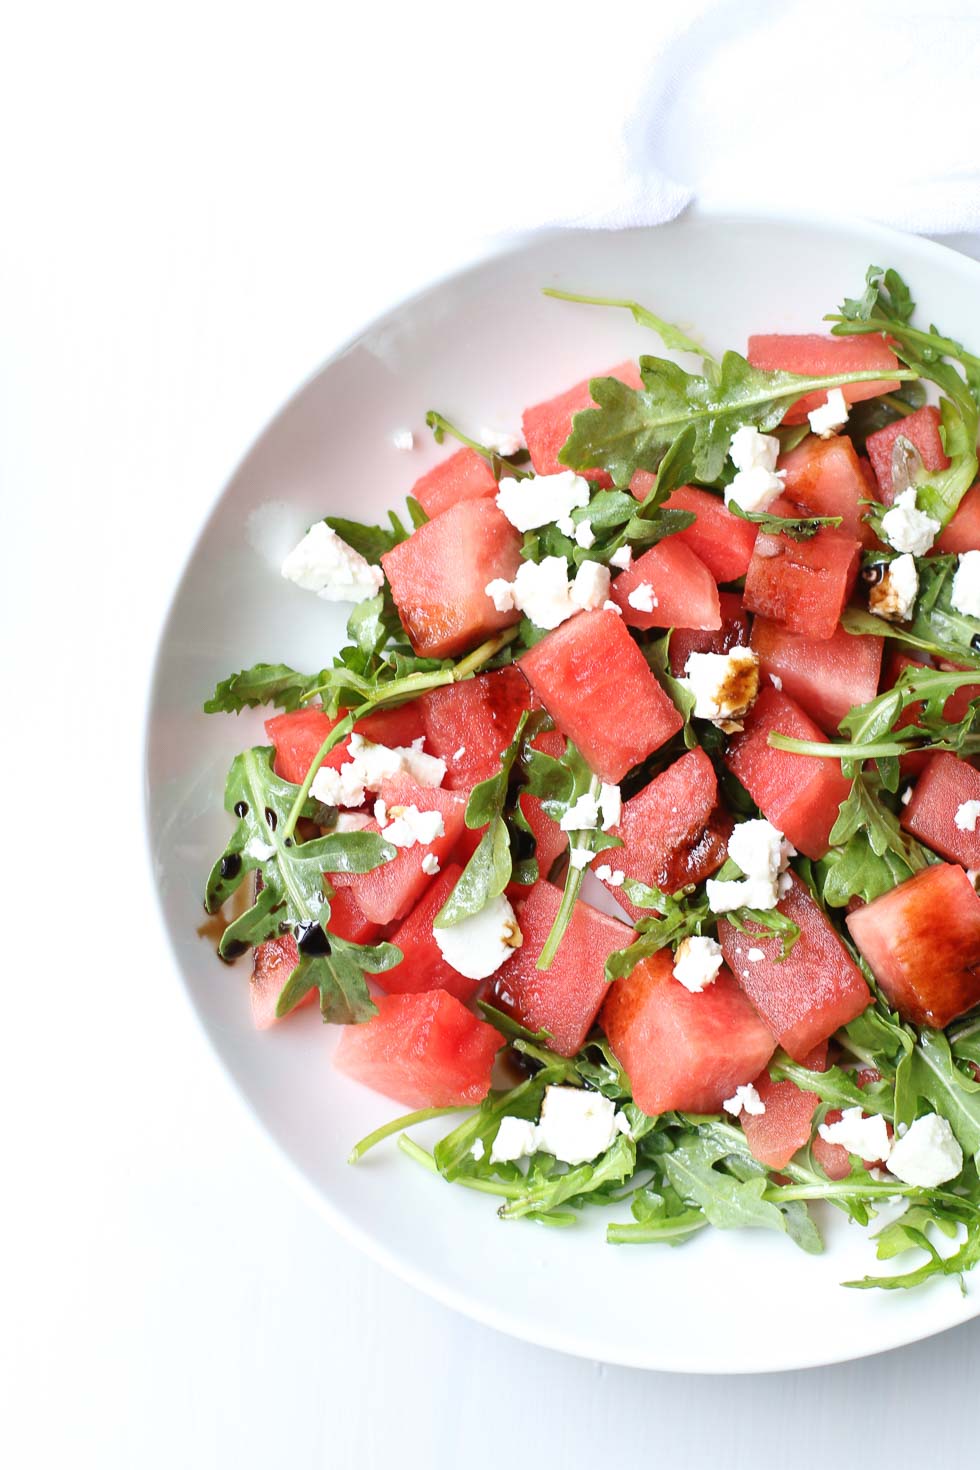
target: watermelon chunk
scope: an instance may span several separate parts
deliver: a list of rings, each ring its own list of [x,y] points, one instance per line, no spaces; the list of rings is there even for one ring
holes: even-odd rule
[[[883,688],[888,689],[894,687],[902,673],[908,668],[923,669],[931,666],[918,659],[891,648],[886,656]],[[980,695],[980,684],[964,686],[953,692],[943,706],[943,718],[950,723],[957,723],[963,718],[971,701]],[[916,775],[922,771],[930,758],[927,753],[920,751],[910,751],[899,758],[903,775]],[[894,723],[896,729],[918,722],[923,709],[921,701],[908,706]],[[938,667],[950,670],[962,670],[962,666],[957,666],[941,660]]]
[[[524,942],[491,979],[490,1002],[531,1030],[545,1029],[552,1035],[550,1046],[561,1055],[572,1056],[581,1048],[608,990],[603,968],[608,955],[631,944],[634,932],[625,924],[579,900],[550,969],[538,970],[537,960],[548,937],[562,899],[561,890],[547,883],[538,883],[516,910]]]
[[[559,454],[570,434],[574,414],[595,406],[589,390],[590,379],[585,379],[553,398],[529,408],[523,414],[523,433],[535,472],[539,475],[558,474],[567,468],[559,459]],[[635,389],[643,387],[637,363],[626,361],[594,377],[613,377]],[[586,470],[579,472],[595,483],[607,487],[613,484],[610,475],[596,470]]]
[[[768,734],[774,730],[797,739],[825,742],[827,738],[795,701],[771,687],[764,688],[743,722],[745,732],[731,740],[725,759],[730,770],[739,778],[769,821],[781,831],[799,851],[814,859],[822,857],[829,847],[829,836],[841,805],[849,793],[851,784],[842,774],[839,761],[778,750],[768,745]]]
[[[894,497],[892,473],[892,455],[895,441],[900,436],[910,441],[918,451],[926,471],[935,472],[947,469],[951,462],[944,449],[940,431],[940,412],[935,406],[926,405],[907,416],[869,435],[866,441],[866,449],[874,471],[879,489],[878,499],[890,505]]]
[[[758,1161],[773,1169],[782,1170],[797,1151],[810,1141],[813,1117],[821,1101],[816,1093],[804,1091],[791,1080],[773,1081],[767,1070],[755,1080],[754,1085],[765,1107],[764,1114],[750,1114],[742,1110],[740,1120],[749,1149]],[[824,1041],[803,1060],[802,1065],[813,1071],[826,1071],[828,1045]]]
[[[325,739],[346,712],[333,719],[319,705],[274,716],[265,722],[266,733],[276,749],[275,770],[285,780],[301,784]],[[354,728],[368,740],[391,747],[406,747],[424,733],[420,712],[413,702],[393,709],[379,711],[362,718]],[[349,759],[349,740],[345,738],[330,751],[322,764],[336,770]]]
[[[615,783],[683,727],[682,717],[653,675],[640,649],[633,641],[619,614],[599,610],[576,615],[543,638],[521,658],[520,665],[538,698],[602,780]]]
[[[824,527],[812,539],[800,542],[783,535],[758,534],[745,582],[744,601],[747,610],[781,623],[791,631],[816,639],[832,637],[857,577],[861,550],[861,542]]]
[[[694,524],[670,538],[688,546],[705,565],[718,583],[735,581],[745,575],[751,558],[757,531],[754,525],[732,514],[720,496],[692,486],[681,486],[663,502],[667,508],[693,512],[696,517]],[[636,493],[637,485],[635,476],[631,488]]]
[[[823,1041],[866,1009],[871,999],[866,982],[833,927],[796,874],[791,874],[791,886],[776,908],[800,927],[800,935],[787,958],[782,958],[781,938],[770,934],[739,932],[725,917],[719,918],[718,937],[725,959],[737,981],[785,1050],[797,1061],[802,1061]],[[750,949],[762,950],[763,959],[753,961],[748,958]]]
[[[334,1065],[348,1076],[410,1108],[464,1106],[479,1103],[489,1091],[494,1057],[505,1041],[493,1027],[475,1017],[457,998],[440,989],[413,994],[380,996],[377,1000],[378,1013],[365,1023],[344,1027],[334,1058]]]
[[[807,376],[828,376],[851,371],[882,371],[882,380],[844,384],[841,391],[847,403],[855,403],[896,390],[901,384],[890,376],[898,367],[897,358],[881,336],[871,335],[838,337],[815,334],[762,334],[749,337],[747,356],[753,366],[769,371],[780,370]],[[826,402],[826,390],[806,393],[790,407],[782,419],[785,424],[804,423],[808,413]]]
[[[640,628],[671,627],[717,630],[721,628],[719,594],[712,574],[689,547],[673,536],[658,543],[644,553],[613,580],[610,597],[622,610],[623,620],[628,626]],[[631,605],[628,597],[644,584],[651,586],[654,602],[653,611],[643,611]]]
[[[445,834],[428,845],[417,843],[410,847],[398,849],[396,858],[364,874],[329,874],[330,883],[338,890],[349,889],[364,915],[373,922],[384,925],[407,914],[432,879],[423,871],[422,864],[427,854],[433,854],[442,865],[448,862],[464,831],[465,795],[440,788],[421,787],[405,775],[382,782],[380,794],[391,813],[393,807],[415,805],[421,812],[437,810],[443,815]],[[365,830],[377,832],[381,829],[373,817]]]
[[[392,969],[377,976],[377,981],[388,994],[416,993],[437,989],[443,990],[463,1001],[470,1001],[477,988],[477,983],[463,976],[444,959],[433,934],[434,919],[447,900],[462,871],[460,866],[452,863],[434,879],[417,904],[390,936],[390,941],[402,951],[403,961]]]
[[[689,751],[623,804],[621,822],[611,830],[625,845],[597,854],[593,867],[606,864],[636,880],[671,894],[688,884],[699,883],[720,867],[725,859],[727,837],[731,824],[719,809],[717,780],[712,762],[701,748]],[[635,909],[621,887],[609,889],[624,909],[636,918],[651,911]]]
[[[512,581],[520,564],[521,536],[490,499],[458,501],[381,557],[402,624],[417,655],[440,658],[455,656],[519,620],[518,611],[499,613],[483,589],[496,578]]]
[[[874,533],[863,518],[866,507],[860,503],[871,498],[861,464],[850,439],[841,436],[825,440],[808,436],[799,446],[779,459],[779,468],[785,475],[785,498],[792,508],[787,510],[781,506],[778,513],[801,516],[841,516],[840,533],[858,540],[864,545],[874,545]]]
[[[881,897],[850,914],[845,921],[853,939],[892,1006],[913,1024],[942,1028],[980,1002],[980,897],[961,866],[940,862],[921,871]]]
[[[299,961],[295,937],[290,933],[261,943],[253,952],[253,969],[250,986],[250,1000],[253,1023],[257,1029],[267,1029],[277,1022],[276,1009],[278,998],[290,974]],[[331,901],[331,913],[327,931],[355,943],[368,944],[378,937],[379,926],[366,920],[351,895],[347,891],[335,893]],[[311,990],[288,1015],[317,999],[317,991]]]
[[[749,619],[744,610],[741,595],[734,592],[719,591],[719,604],[721,620],[721,629],[705,631],[674,627],[669,645],[669,659],[672,674],[676,677],[683,676],[688,658],[692,652],[707,653],[725,653],[737,646],[749,646]]]
[[[851,636],[839,625],[829,639],[815,639],[788,630],[780,624],[757,616],[752,627],[751,645],[758,655],[762,681],[776,675],[785,694],[791,698],[829,734],[836,735],[840,722],[854,705],[862,704],[877,696],[885,639],[867,636]]]
[[[496,496],[498,486],[488,463],[483,457],[467,447],[463,447],[418,479],[412,489],[411,494],[419,502],[429,518],[433,518],[460,501],[491,498]]]
[[[415,701],[424,725],[427,752],[445,759],[448,768],[444,783],[448,789],[467,790],[498,772],[501,752],[511,743],[521,714],[531,704],[528,683],[514,665],[503,669],[429,691]]]
[[[916,784],[910,801],[901,811],[901,824],[903,828],[942,856],[969,869],[980,869],[980,830],[962,829],[956,825],[955,817],[960,806],[971,801],[980,802],[980,771],[951,752],[940,752],[929,758]]]
[[[601,1023],[612,1049],[631,1080],[634,1101],[648,1116],[676,1110],[708,1114],[718,1112],[737,1087],[756,1077],[775,1049],[775,1039],[724,967],[712,985],[694,995],[672,977],[673,956],[669,947],[642,961],[629,976],[614,982],[602,1010]]]
[[[975,549],[980,549],[980,484],[975,484],[964,495],[952,519],[934,544],[934,552],[944,554],[956,554]]]

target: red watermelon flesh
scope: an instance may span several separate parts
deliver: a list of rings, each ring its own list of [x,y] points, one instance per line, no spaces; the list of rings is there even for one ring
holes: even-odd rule
[[[886,656],[884,677],[882,683],[883,688],[888,689],[894,687],[902,673],[909,668],[919,669],[931,666],[907,654],[891,649]],[[951,723],[957,723],[963,718],[971,701],[980,695],[980,684],[964,686],[953,692],[944,704],[943,711],[944,719]],[[929,759],[929,754],[919,751],[911,751],[901,757],[900,762],[903,775],[916,775],[923,770]],[[895,722],[895,729],[918,722],[923,707],[920,701],[908,706]],[[938,667],[945,669],[963,671],[961,667],[940,660]]]
[[[559,454],[570,434],[574,414],[595,406],[589,391],[589,379],[585,379],[552,399],[528,408],[523,414],[523,430],[525,440],[535,472],[539,475],[557,474],[568,468],[559,459]],[[635,389],[643,387],[636,362],[626,361],[594,377],[613,377]],[[596,470],[585,470],[580,472],[595,483],[607,487],[613,484],[610,475]]]
[[[781,1170],[810,1139],[813,1118],[820,1101],[816,1093],[805,1091],[789,1080],[774,1082],[767,1071],[763,1071],[753,1084],[766,1108],[763,1114],[749,1114],[743,1109],[740,1119],[749,1149],[757,1160],[772,1169]],[[813,1071],[826,1071],[828,1046],[825,1040],[802,1060],[802,1065]]]
[[[294,936],[290,933],[264,942],[253,950],[253,970],[250,986],[250,1000],[253,1023],[257,1029],[267,1029],[277,1022],[276,1009],[278,998],[289,976],[298,963],[298,952]],[[354,943],[369,944],[378,936],[379,926],[367,921],[350,894],[344,890],[333,895],[328,931]],[[298,1010],[318,997],[314,989],[293,1010]]]
[[[945,452],[940,432],[940,412],[933,405],[926,405],[907,416],[869,435],[866,441],[866,449],[874,471],[879,489],[878,499],[890,505],[894,497],[892,473],[892,456],[896,438],[902,437],[910,441],[918,451],[924,468],[928,471],[935,472],[947,469],[951,462]]]
[[[509,666],[503,669],[429,691],[415,702],[424,723],[427,752],[446,760],[447,770],[444,785],[451,790],[467,790],[499,772],[501,754],[511,742],[521,715],[530,705],[530,690],[518,667]]]
[[[674,627],[669,644],[669,659],[672,674],[676,677],[683,676],[688,658],[692,652],[705,653],[725,653],[737,646],[749,646],[749,621],[739,593],[719,591],[719,606],[722,623],[720,629],[705,631]]]
[[[771,687],[765,687],[743,721],[744,731],[730,742],[725,762],[751,795],[769,821],[782,832],[799,851],[812,858],[822,857],[829,847],[829,836],[841,805],[850,791],[851,783],[842,774],[839,761],[778,750],[767,744],[771,730],[802,740],[826,742],[826,737],[795,701]]]
[[[756,1078],[775,1050],[775,1039],[724,967],[713,984],[694,995],[672,977],[673,955],[669,947],[642,961],[629,976],[614,982],[601,1012],[601,1023],[612,1049],[631,1080],[634,1101],[648,1116],[676,1110],[707,1114],[718,1112],[737,1087]]]
[[[781,370],[801,375],[824,377],[852,371],[881,371],[883,379],[842,385],[841,391],[847,403],[854,403],[895,391],[901,384],[888,376],[898,368],[897,358],[881,336],[869,334],[860,336],[838,337],[815,334],[762,334],[749,337],[747,356],[753,366],[769,371]],[[808,413],[826,402],[826,390],[806,393],[790,407],[782,419],[785,424],[804,423]]]
[[[942,856],[969,869],[980,869],[980,830],[957,827],[955,817],[960,807],[967,802],[980,802],[980,771],[951,752],[939,752],[930,757],[916,784],[910,802],[901,810],[901,825],[908,832]]]
[[[378,1013],[365,1023],[344,1027],[334,1057],[334,1065],[349,1076],[409,1108],[463,1106],[480,1103],[489,1090],[494,1059],[505,1039],[491,1026],[475,1017],[457,998],[441,989],[409,994],[380,996],[377,1000]]]
[[[862,704],[877,696],[885,640],[868,636],[851,636],[840,625],[829,639],[815,639],[789,631],[780,624],[757,616],[752,627],[751,645],[758,655],[761,679],[765,683],[773,674],[780,680],[783,692],[791,698],[829,734],[836,736],[840,722],[854,705]]]
[[[419,502],[429,518],[433,518],[460,501],[495,497],[498,487],[488,462],[473,450],[463,447],[422,476],[413,486],[411,494]]]
[[[767,933],[740,933],[725,917],[719,919],[718,936],[725,959],[737,981],[786,1051],[797,1061],[803,1061],[814,1048],[866,1009],[871,999],[866,982],[828,919],[797,875],[791,874],[791,887],[777,905],[778,911],[793,920],[800,928],[800,935],[788,956],[783,959],[781,938]],[[761,961],[748,958],[751,949],[763,952]]]
[[[809,436],[798,446],[779,460],[779,470],[785,473],[785,496],[780,498],[790,503],[792,509],[780,509],[778,513],[793,515],[842,517],[839,531],[869,547],[875,543],[874,533],[863,517],[867,507],[860,503],[871,498],[861,465],[852,443],[845,435],[825,440]]]
[[[312,706],[275,716],[264,722],[267,735],[276,748],[275,771],[285,780],[301,784],[324,741],[344,714],[333,719],[319,706]],[[368,740],[391,747],[406,747],[425,732],[416,702],[412,702],[389,710],[382,710],[363,717],[354,728]],[[322,763],[326,767],[337,769],[349,759],[349,742],[346,737],[332,749]]]
[[[551,1047],[562,1056],[572,1056],[581,1048],[608,990],[603,968],[608,955],[631,944],[634,932],[625,924],[577,900],[573,914],[549,969],[539,970],[536,962],[547,940],[562,899],[561,890],[547,883],[538,883],[516,910],[524,941],[492,978],[489,998],[492,1004],[532,1030],[545,1029],[552,1035]]]
[[[627,626],[640,628],[671,627],[716,630],[722,628],[718,591],[712,574],[691,549],[672,536],[653,546],[613,580],[610,598],[620,607]],[[630,594],[644,584],[652,588],[653,610],[648,612],[635,608],[629,601]]]
[[[443,957],[433,934],[433,922],[454,888],[462,870],[457,864],[452,864],[436,876],[417,904],[390,936],[390,941],[403,952],[403,961],[391,970],[377,976],[378,983],[388,994],[402,994],[441,989],[463,1001],[470,1001],[477,988],[477,983],[458,973]]]
[[[556,628],[521,657],[520,668],[560,729],[570,738],[602,781],[615,783],[683,727],[682,717],[657,681],[618,613],[598,610],[579,614]]]
[[[460,501],[420,527],[381,558],[402,623],[417,655],[440,658],[456,656],[519,620],[519,612],[498,612],[484,589],[494,579],[513,580],[520,563],[521,536],[490,499]]]
[[[934,544],[934,551],[943,554],[958,554],[969,550],[980,549],[980,484],[975,484],[964,495],[951,521]]]
[[[692,486],[681,486],[663,502],[667,508],[693,512],[696,517],[694,524],[669,539],[687,546],[706,566],[717,583],[733,582],[744,576],[750,562],[757,532],[756,527],[731,513],[720,496]],[[636,494],[638,476],[634,478],[631,488]]]
[[[861,542],[824,527],[811,539],[800,542],[783,535],[758,534],[745,582],[744,603],[748,610],[781,623],[790,630],[815,639],[832,637],[857,577],[861,550]],[[772,509],[779,511],[788,502],[780,501]]]

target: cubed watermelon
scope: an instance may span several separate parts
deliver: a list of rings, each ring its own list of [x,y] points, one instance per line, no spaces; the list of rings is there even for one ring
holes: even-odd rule
[[[980,897],[961,866],[939,862],[919,872],[884,895],[848,915],[846,922],[852,937],[891,1005],[913,1024],[942,1028],[980,1002]]]
[[[879,490],[877,498],[887,504],[891,504],[893,499],[892,458],[895,441],[900,436],[908,440],[917,450],[926,471],[935,472],[947,469],[951,462],[945,452],[940,431],[940,412],[933,405],[926,405],[907,416],[869,435],[866,441],[866,449],[875,474]]]
[[[702,1114],[717,1113],[738,1087],[756,1077],[774,1052],[775,1039],[724,967],[712,985],[700,993],[691,993],[672,976],[673,955],[669,947],[640,962],[630,975],[613,983],[599,1019],[613,1051],[631,1080],[634,1101],[648,1116],[678,1110]]]
[[[781,623],[790,630],[815,639],[832,637],[857,577],[861,550],[861,542],[824,527],[811,539],[800,542],[783,535],[759,534],[745,581],[744,602],[748,610]]]
[[[285,780],[301,784],[325,739],[346,712],[342,712],[334,721],[319,705],[275,716],[265,722],[266,733],[276,749],[275,770]],[[402,706],[376,712],[362,718],[355,727],[364,738],[391,747],[406,747],[424,733],[421,716],[414,701]],[[330,751],[322,764],[336,770],[349,759],[349,740],[344,738]]]
[[[501,753],[511,742],[521,715],[531,702],[529,686],[517,667],[509,666],[503,669],[429,691],[415,702],[421,714],[426,737],[426,752],[446,760],[447,770],[444,784],[448,789],[467,790],[499,771]]]
[[[718,935],[723,954],[737,981],[786,1051],[795,1059],[802,1062],[823,1040],[865,1010],[871,999],[866,982],[829,920],[794,872],[789,889],[776,908],[800,927],[800,934],[787,957],[782,957],[782,938],[771,934],[739,931],[724,916],[719,920]],[[762,951],[763,959],[749,959],[749,950]]]
[[[757,616],[752,627],[751,645],[759,656],[760,674],[763,682],[775,675],[783,690],[829,734],[836,735],[840,722],[854,705],[862,704],[877,696],[885,640],[869,636],[851,636],[840,625],[829,639],[815,639],[788,630],[780,624]]]
[[[829,847],[829,836],[842,802],[849,795],[851,783],[842,775],[840,761],[777,750],[767,743],[771,730],[801,740],[826,742],[826,736],[795,701],[772,687],[765,687],[743,721],[744,732],[730,741],[725,760],[765,815],[799,851],[814,859],[822,857]]]
[[[497,494],[498,485],[488,463],[483,457],[464,446],[418,479],[412,489],[411,494],[419,502],[429,518],[433,518],[460,501],[491,498]]]
[[[971,550],[980,549],[980,484],[976,484],[966,491],[952,519],[934,544],[934,551],[943,554],[957,554]]]
[[[585,379],[555,397],[529,408],[523,413],[523,433],[534,469],[539,476],[559,473],[568,468],[559,461],[559,454],[570,435],[573,417],[576,413],[595,406],[589,391],[589,379]],[[594,377],[614,377],[636,390],[643,387],[636,362],[626,361]],[[608,474],[596,470],[583,470],[583,474],[596,483],[607,487],[613,484]]]
[[[417,655],[440,658],[455,656],[520,619],[518,611],[498,612],[484,589],[494,579],[513,580],[520,564],[521,536],[490,499],[460,501],[423,525],[381,558],[402,623]]]
[[[664,501],[667,508],[692,512],[697,516],[694,524],[672,537],[689,547],[705,565],[718,583],[733,582],[744,576],[750,562],[757,532],[754,525],[732,514],[720,496],[692,486],[681,486]],[[636,494],[637,487],[635,478],[632,487]]]
[[[689,751],[623,804],[621,822],[611,830],[625,845],[598,854],[592,867],[607,865],[637,880],[670,894],[687,885],[699,883],[719,868],[725,859],[726,841],[731,823],[719,809],[717,780],[712,762],[701,748]],[[635,908],[626,897],[621,886],[609,889],[624,909],[635,917],[650,913]]]
[[[891,647],[886,654],[882,684],[883,690],[894,687],[902,673],[909,668],[922,669],[932,666]],[[964,686],[953,692],[943,705],[943,718],[950,723],[957,723],[963,718],[971,701],[980,696],[980,684]],[[903,775],[912,776],[920,774],[930,758],[927,752],[913,750],[902,756],[899,761]],[[907,706],[895,722],[896,729],[919,722],[924,708],[921,701]],[[954,669],[962,671],[962,667],[941,660],[938,667],[950,670]]]
[[[267,1029],[277,1022],[276,1007],[279,996],[290,974],[299,961],[295,937],[290,933],[261,943],[253,950],[253,969],[250,986],[250,1000],[253,1023],[257,1029]],[[348,891],[338,891],[332,898],[328,931],[354,943],[368,944],[378,937],[379,926],[367,921]],[[290,1014],[315,1000],[318,992],[311,990]]]
[[[545,1029],[551,1034],[551,1047],[561,1055],[572,1056],[581,1048],[609,989],[603,973],[608,954],[628,946],[635,936],[627,925],[579,900],[550,968],[538,970],[537,960],[550,933],[562,899],[561,890],[547,883],[538,883],[516,910],[524,941],[492,978],[489,998],[492,1004],[532,1030]]]
[[[458,844],[464,829],[465,795],[440,788],[421,787],[407,777],[400,776],[382,783],[380,793],[391,816],[397,807],[415,805],[421,812],[438,810],[442,814],[445,832],[428,846],[420,843],[399,850],[393,860],[363,874],[329,874],[330,881],[336,889],[349,889],[363,913],[371,921],[384,925],[407,914],[432,879],[422,868],[425,856],[433,854],[441,865],[448,862]],[[380,830],[377,822],[371,819],[365,830],[376,832]]]
[[[463,1106],[479,1103],[489,1091],[494,1057],[505,1040],[493,1027],[475,1017],[455,996],[438,989],[412,994],[379,996],[377,1000],[378,1013],[365,1023],[344,1027],[334,1057],[334,1065],[349,1076],[409,1108]]]
[[[861,465],[851,440],[844,435],[825,440],[808,436],[800,445],[779,459],[779,469],[785,474],[785,495],[781,499],[789,502],[790,508],[780,505],[779,513],[800,516],[841,517],[840,533],[868,545],[874,544],[874,532],[863,519],[867,506],[860,503],[871,498]]]
[[[669,645],[669,659],[672,674],[676,677],[683,676],[688,658],[692,652],[707,653],[724,653],[737,646],[747,646],[749,642],[749,620],[743,606],[741,595],[735,592],[719,591],[719,605],[722,622],[720,629],[707,631],[679,628],[673,630]]]
[[[519,663],[532,688],[560,728],[569,737],[602,780],[615,783],[683,727],[682,717],[653,675],[643,655],[617,613],[599,610],[578,614],[555,629],[525,653]]]
[[[377,976],[378,983],[388,994],[402,994],[441,989],[463,1001],[470,1001],[477,988],[477,983],[459,973],[444,959],[433,934],[434,919],[445,903],[461,874],[461,866],[451,864],[432,881],[416,905],[390,936],[390,941],[402,951],[403,959],[397,966]]]
[[[846,384],[840,389],[847,403],[855,403],[897,390],[901,383],[888,375],[898,368],[898,359],[881,336],[873,334],[835,337],[816,334],[763,334],[749,337],[747,354],[749,362],[754,366],[768,371],[781,370],[805,376],[828,376],[848,372],[881,370],[882,380]],[[816,391],[804,395],[794,402],[783,418],[785,424],[804,423],[809,412],[825,403],[826,391]]]
[[[817,1094],[800,1088],[791,1080],[773,1081],[768,1071],[764,1071],[753,1083],[766,1110],[761,1114],[750,1114],[743,1109],[740,1120],[749,1149],[757,1160],[772,1169],[782,1170],[797,1151],[810,1140],[812,1121],[820,1100]],[[826,1071],[828,1044],[823,1041],[801,1063],[811,1071]]]
[[[965,813],[965,826],[958,826],[955,819],[958,811],[966,803],[975,802],[980,811],[980,771],[951,752],[939,752],[930,757],[917,781],[910,801],[901,811],[901,826],[940,855],[969,869],[980,869],[980,832],[975,814],[970,827],[970,812]]]
[[[672,627],[717,630],[722,626],[718,590],[711,572],[689,547],[673,535],[654,545],[613,580],[610,597],[622,611],[624,623],[639,628]],[[632,606],[628,598],[642,587],[650,587],[651,612]]]

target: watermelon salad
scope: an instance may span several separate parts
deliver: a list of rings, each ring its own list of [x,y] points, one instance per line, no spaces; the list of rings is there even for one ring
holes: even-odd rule
[[[330,515],[311,527],[283,564],[299,617],[316,618],[315,597],[349,603],[348,642],[320,671],[263,663],[223,680],[205,706],[210,714],[267,706],[266,741],[234,759],[224,801],[236,825],[207,882],[206,908],[224,918],[220,957],[251,956],[250,1007],[257,1028],[282,1025],[310,1001],[341,1031],[332,1065],[409,1110],[358,1143],[352,1163],[385,1138],[441,1179],[497,1198],[500,1218],[568,1227],[593,1205],[610,1210],[609,1242],[679,1244],[709,1227],[768,1227],[815,1254],[827,1206],[868,1228],[885,1270],[848,1285],[896,1288],[963,1273],[980,1258],[980,538],[977,444],[980,359],[916,318],[907,285],[876,266],[820,334],[760,334],[718,358],[638,304],[548,291],[571,302],[628,309],[674,357],[642,355],[525,410],[521,433],[465,435],[437,411],[426,416],[436,438],[459,446],[412,485],[406,512],[377,527]],[[446,1117],[432,1149],[406,1129]]]

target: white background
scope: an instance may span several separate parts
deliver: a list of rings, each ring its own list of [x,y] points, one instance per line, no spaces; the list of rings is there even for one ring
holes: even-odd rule
[[[684,1467],[747,1466],[774,1452],[805,1468],[858,1450],[904,1465],[934,1452],[973,1449],[980,1322],[887,1357],[806,1374],[712,1381],[609,1369],[524,1346],[453,1316],[382,1273],[325,1226],[256,1135],[198,1034],[158,934],[140,833],[141,718],[154,639],[191,537],[236,460],[277,407],[338,341],[389,301],[463,258],[500,227],[571,211],[577,140],[603,129],[602,86],[627,86],[657,28],[656,7],[530,6],[381,7],[99,4],[7,10],[0,45],[0,474],[3,518],[5,999],[0,1051],[4,1202],[0,1208],[0,1454],[14,1467],[335,1466],[487,1466],[520,1456],[557,1463],[638,1456]],[[793,1303],[759,1300],[775,1335]]]

